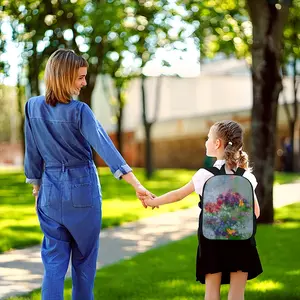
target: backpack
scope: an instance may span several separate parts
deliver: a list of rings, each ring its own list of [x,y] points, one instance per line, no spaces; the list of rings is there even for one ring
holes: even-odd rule
[[[216,167],[206,168],[205,169],[215,175],[205,182],[201,199],[202,203],[202,216],[200,219],[200,226],[202,235],[209,240],[248,240],[254,235],[256,218],[254,212],[254,195],[252,186],[249,180],[243,176],[245,170],[239,167],[233,174],[225,174],[225,163],[220,170]]]

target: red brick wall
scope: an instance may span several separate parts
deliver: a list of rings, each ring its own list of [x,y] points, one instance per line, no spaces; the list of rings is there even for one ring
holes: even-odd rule
[[[0,143],[0,164],[9,165],[21,165],[23,162],[23,153],[22,146],[20,143],[16,144],[4,143]]]
[[[125,132],[127,133],[123,133],[123,151],[122,155],[130,166],[137,166],[138,164],[138,154],[137,156],[138,150],[138,146],[135,141],[134,138],[134,132]],[[106,165],[104,161],[102,160],[98,154],[95,154],[95,162],[97,166],[104,166]],[[116,147],[118,148],[117,137],[116,133],[111,133],[113,134],[109,134],[109,135],[113,142]]]
[[[205,153],[205,136],[189,136],[179,139],[166,140],[168,139],[157,140],[152,142],[153,154],[153,160],[154,168],[186,168],[197,169],[204,165],[203,164]],[[123,156],[129,165],[133,167],[143,167],[145,154],[144,143],[136,142],[134,139],[134,132],[124,133],[123,142],[124,143]],[[0,164],[16,164],[21,165],[23,157],[22,152],[22,148],[20,144],[16,144],[0,143]],[[281,141],[283,137],[288,136],[288,128],[281,126],[277,138],[277,149],[281,149]],[[244,147],[245,151],[250,152],[250,140],[248,130],[245,132]],[[105,163],[97,154],[95,158],[97,166],[105,166]],[[280,170],[280,156],[276,155],[276,168]],[[116,134],[111,134],[110,136],[115,145],[117,145],[116,138]],[[243,120],[238,120],[239,122],[243,123]]]

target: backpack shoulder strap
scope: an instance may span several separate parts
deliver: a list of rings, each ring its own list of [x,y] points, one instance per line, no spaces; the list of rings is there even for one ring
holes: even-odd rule
[[[225,165],[224,163],[220,169],[220,174],[226,175]]]
[[[235,170],[235,175],[243,176],[243,174],[244,174],[246,170],[242,168],[238,167],[236,171]]]
[[[246,170],[242,168],[238,167],[234,172],[233,168],[231,171],[232,171],[234,175],[243,176],[243,174],[244,174]],[[225,165],[226,164],[224,164],[219,171],[219,174],[226,174]]]
[[[205,167],[207,168],[203,168],[208,171],[214,175],[219,175],[220,174],[220,170],[218,168],[214,167]]]

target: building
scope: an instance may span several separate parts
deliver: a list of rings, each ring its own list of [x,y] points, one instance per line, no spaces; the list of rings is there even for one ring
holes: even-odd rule
[[[208,131],[211,125],[218,120],[231,119],[238,121],[244,127],[246,135],[245,144],[245,149],[250,151],[250,135],[252,100],[252,81],[248,67],[244,61],[230,59],[223,61],[218,61],[204,65],[200,76],[191,78],[167,77],[149,77],[146,82],[147,111],[149,120],[153,120],[156,105],[158,80],[161,80],[159,107],[157,115],[157,120],[152,129],[153,162],[155,168],[198,168],[202,166],[205,156],[204,142]],[[144,166],[144,131],[142,121],[141,90],[141,79],[134,79],[130,85],[127,94],[128,102],[124,109],[123,131],[124,135],[124,156],[130,165],[140,167]],[[92,103],[93,109],[97,117],[113,139],[116,140],[116,127],[111,121],[114,117],[112,104],[114,97],[113,83],[107,77],[99,78],[98,82],[93,94]],[[283,138],[289,136],[287,117],[283,105],[283,96],[279,99],[277,151],[277,168],[280,168],[280,158]],[[292,78],[284,78],[285,95],[288,103],[292,103]],[[297,137],[299,150],[299,139],[300,125],[298,122]]]
[[[238,121],[244,127],[246,135],[245,142],[245,150],[250,150],[250,135],[252,99],[252,83],[249,69],[244,61],[233,59],[228,59],[208,63],[202,66],[201,75],[197,77],[183,78],[173,76],[149,77],[146,81],[146,89],[148,120],[152,121],[157,110],[157,122],[153,125],[152,134],[153,162],[155,168],[192,168],[197,169],[203,165],[205,155],[204,142],[208,131],[211,125],[218,120],[231,119]],[[124,107],[123,132],[123,156],[131,166],[140,167],[144,166],[144,130],[142,122],[141,87],[140,79],[136,79],[131,82],[127,92],[128,103]],[[113,141],[116,142],[116,130],[114,106],[115,94],[112,81],[106,76],[99,76],[92,97],[92,107],[97,118],[109,134]],[[0,143],[0,164],[21,164],[23,151],[20,144],[14,140]],[[287,117],[283,105],[283,96],[279,98],[277,152],[277,169],[281,169],[280,162],[283,146],[282,142],[284,138],[289,136]],[[292,78],[284,78],[285,95],[288,103],[292,103]],[[298,122],[296,133],[296,149],[299,153],[299,143],[300,123]],[[99,164],[103,166],[103,161],[97,158]],[[156,110],[156,103],[158,103],[158,109]],[[157,88],[160,83],[160,89]],[[12,116],[16,115],[15,111]]]

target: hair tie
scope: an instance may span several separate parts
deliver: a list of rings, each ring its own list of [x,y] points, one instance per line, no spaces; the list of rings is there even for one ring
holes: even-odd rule
[[[227,143],[232,146],[232,142],[230,141]]]

